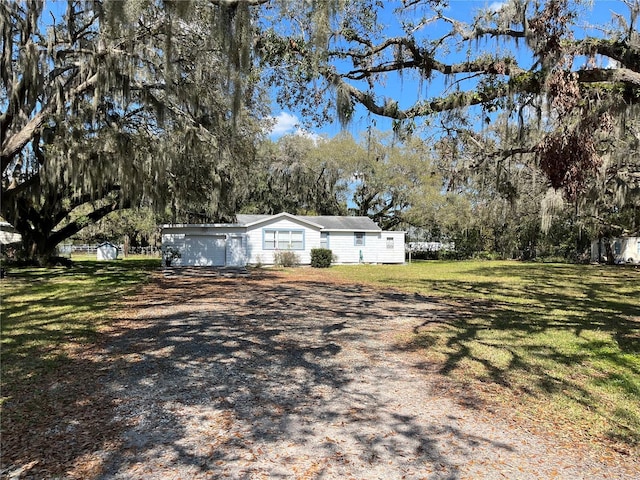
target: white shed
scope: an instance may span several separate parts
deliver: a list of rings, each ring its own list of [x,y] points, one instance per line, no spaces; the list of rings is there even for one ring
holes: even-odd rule
[[[97,246],[96,252],[97,256],[97,260],[108,260],[108,261],[117,259],[118,251],[118,247],[110,242],[106,241]]]

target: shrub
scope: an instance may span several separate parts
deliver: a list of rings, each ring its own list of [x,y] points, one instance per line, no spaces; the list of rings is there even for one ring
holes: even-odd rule
[[[477,251],[479,252],[474,252],[471,258],[478,260],[500,260],[503,258],[502,257],[499,253],[495,252],[485,251]]]
[[[163,253],[164,261],[164,262],[167,267],[170,267],[175,259],[181,258],[181,252],[175,247],[171,246],[167,246]]]
[[[440,257],[440,252],[436,250],[416,250],[411,252],[411,260],[438,260]],[[406,256],[408,257],[408,253]]]
[[[291,251],[278,251],[274,253],[274,263],[276,266],[287,267],[295,267],[299,265],[300,261],[299,257],[295,252]]]
[[[330,267],[333,257],[331,249],[317,248],[311,249],[311,266],[318,268],[325,268]]]

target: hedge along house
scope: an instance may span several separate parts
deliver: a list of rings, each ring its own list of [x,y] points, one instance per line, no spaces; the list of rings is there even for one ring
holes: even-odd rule
[[[164,252],[174,252],[174,258],[171,264],[177,266],[223,266],[240,267],[249,264],[261,264],[270,265],[274,263],[274,253],[287,250],[295,252],[301,264],[310,264],[312,248],[327,248],[333,252],[335,263],[405,263],[405,231],[382,231],[369,217],[329,216],[297,216],[286,213],[273,215],[237,215],[237,224],[183,224],[162,226],[162,246]]]

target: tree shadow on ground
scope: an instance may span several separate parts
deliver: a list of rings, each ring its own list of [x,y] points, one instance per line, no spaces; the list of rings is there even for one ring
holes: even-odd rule
[[[553,395],[600,416],[598,423],[610,425],[606,435],[623,448],[636,449],[640,443],[640,410],[625,407],[622,399],[614,411],[609,409],[603,395],[613,394],[628,399],[627,405],[631,405],[640,392],[640,365],[637,359],[640,352],[640,282],[635,271],[627,270],[626,295],[618,290],[620,272],[602,268],[599,276],[585,275],[584,266],[553,266],[553,275],[532,271],[536,266],[515,264],[507,267],[486,267],[468,272],[475,280],[438,282],[414,280],[412,286],[450,299],[457,316],[443,323],[429,320],[414,327],[414,338],[405,345],[405,349],[433,353],[438,352],[439,373],[451,377],[464,378],[507,389],[513,396],[522,393],[546,402]],[[510,275],[520,283],[504,283]],[[473,292],[473,298],[469,298],[468,292]]]
[[[71,268],[27,268],[10,270],[8,277],[2,280],[2,458],[1,475],[10,478],[49,478],[68,473],[78,478],[88,478],[97,474],[96,463],[89,460],[95,452],[110,448],[125,426],[112,418],[117,399],[102,387],[110,361],[99,356],[96,343],[101,338],[96,328],[107,320],[115,291],[122,292],[141,282],[158,262],[139,262],[126,268],[101,262],[84,262]],[[104,285],[105,289],[86,288],[85,277],[92,277],[91,286]]]
[[[114,415],[132,426],[123,436],[123,445],[105,459],[103,478],[125,478],[145,467],[152,468],[158,478],[179,466],[191,478],[207,477],[255,478],[261,474],[271,478],[291,478],[295,468],[300,478],[358,475],[379,471],[401,476],[404,470],[434,471],[432,478],[458,478],[457,467],[441,441],[444,436],[453,437],[463,451],[480,443],[507,450],[512,448],[486,438],[472,437],[456,429],[439,427],[393,405],[398,397],[385,391],[385,385],[408,367],[400,364],[395,372],[372,370],[377,362],[392,354],[393,346],[388,340],[390,320],[401,313],[419,318],[432,313],[429,304],[408,314],[403,307],[413,296],[395,296],[393,306],[383,296],[359,286],[342,286],[319,282],[285,283],[275,274],[259,279],[161,279],[131,306],[136,314],[110,333],[108,356],[115,360],[106,388],[123,398]]]
[[[419,386],[427,398],[431,387],[404,377],[417,362],[398,353],[396,321],[429,344],[429,330],[454,327],[442,373],[452,372],[466,359],[483,358],[465,347],[468,340],[497,325],[521,336],[545,327],[532,315],[517,322],[492,303],[452,304],[420,295],[376,290],[357,285],[343,285],[317,280],[288,281],[276,272],[261,272],[248,278],[187,277],[166,278],[160,275],[137,296],[127,300],[128,311],[101,338],[101,346],[83,355],[71,355],[68,368],[53,372],[32,395],[41,417],[32,419],[37,428],[11,432],[11,425],[3,425],[3,461],[18,465],[33,464],[26,475],[36,478],[65,474],[73,478],[169,478],[177,471],[189,478],[284,478],[359,477],[381,475],[401,477],[419,471],[429,478],[460,478],[459,465],[481,446],[509,453],[516,446],[458,428],[440,411],[411,411],[399,387]],[[508,382],[508,371],[533,367],[516,353],[508,366],[484,362],[490,378],[495,383]],[[5,456],[5,431],[22,456]],[[548,346],[536,346],[545,355],[565,355],[565,363],[578,360]],[[34,408],[10,405],[17,417],[31,414]],[[477,307],[486,308],[484,322],[477,322]],[[461,403],[476,407],[472,392]],[[46,361],[46,351],[26,351]],[[67,392],[54,401],[47,392]],[[545,389],[568,388],[551,382]],[[96,297],[95,309],[105,308]]]

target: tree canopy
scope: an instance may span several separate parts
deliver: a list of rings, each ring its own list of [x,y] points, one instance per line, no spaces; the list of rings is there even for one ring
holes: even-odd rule
[[[327,23],[323,34],[294,20],[302,15],[299,11],[281,13],[288,20],[282,30],[275,24],[262,35],[257,45],[266,65],[277,66],[271,81],[280,88],[280,100],[289,106],[302,105],[301,112],[315,112],[320,121],[334,109],[341,122],[350,122],[359,104],[374,116],[392,119],[398,134],[410,133],[421,127],[441,128],[443,137],[473,139],[483,144],[474,163],[492,159],[526,155],[543,171],[551,188],[560,191],[569,202],[585,197],[598,182],[602,189],[616,188],[619,201],[636,202],[640,178],[638,114],[640,99],[640,35],[638,31],[639,0],[617,2],[610,22],[604,20],[594,25],[587,24],[585,14],[590,2],[563,0],[536,1],[512,0],[478,11],[474,19],[464,22],[445,0],[408,0],[382,3],[366,0],[334,2],[333,21]],[[401,94],[384,88],[385,83],[417,81],[417,89],[403,89]],[[503,130],[518,132],[502,135],[498,143],[486,126],[499,122]],[[292,31],[291,24],[301,26]]]
[[[225,34],[235,26],[231,16],[243,14],[209,2],[187,5],[182,2],[67,2],[65,12],[48,13],[42,1],[0,3],[0,27],[2,39],[0,106],[1,155],[3,176],[1,214],[21,232],[26,255],[46,261],[57,243],[114,210],[143,202],[150,203],[159,211],[168,205],[174,212],[203,211],[210,217],[231,217],[235,212],[236,175],[244,175],[243,166],[252,158],[256,138],[263,133],[258,119],[262,114],[260,95],[250,69],[239,69],[246,60],[241,56],[230,62]],[[76,217],[73,212],[84,205],[83,214]]]
[[[640,224],[640,121],[640,37],[637,24],[640,0],[626,0],[613,4],[611,20],[589,25],[585,15],[590,5],[586,0],[510,0],[478,10],[472,18],[442,0],[333,0],[298,3],[295,10],[287,0],[120,1],[66,2],[64,13],[50,14],[39,0],[0,4],[2,42],[0,104],[1,159],[3,176],[1,214],[19,230],[28,256],[46,258],[58,242],[117,208],[141,204],[172,212],[173,220],[231,219],[238,210],[297,208],[311,212],[341,212],[345,183],[355,185],[355,209],[390,227],[407,221],[421,225],[438,213],[441,226],[455,204],[470,215],[479,204],[472,196],[486,191],[487,177],[493,177],[493,192],[516,212],[519,200],[533,191],[543,207],[543,226],[571,205],[574,222],[605,234],[636,232]],[[373,129],[378,118],[389,119],[402,148],[371,156],[372,150],[390,147],[391,141],[370,142],[352,150],[352,158],[339,161],[332,146],[291,139],[264,147],[258,158],[254,154],[270,104],[267,88],[281,105],[302,113],[305,122],[319,124],[335,117],[346,126],[363,108]],[[442,194],[436,189],[467,194],[468,204]],[[434,168],[445,177],[430,179],[422,174]],[[430,147],[411,143],[412,136],[424,139]]]

